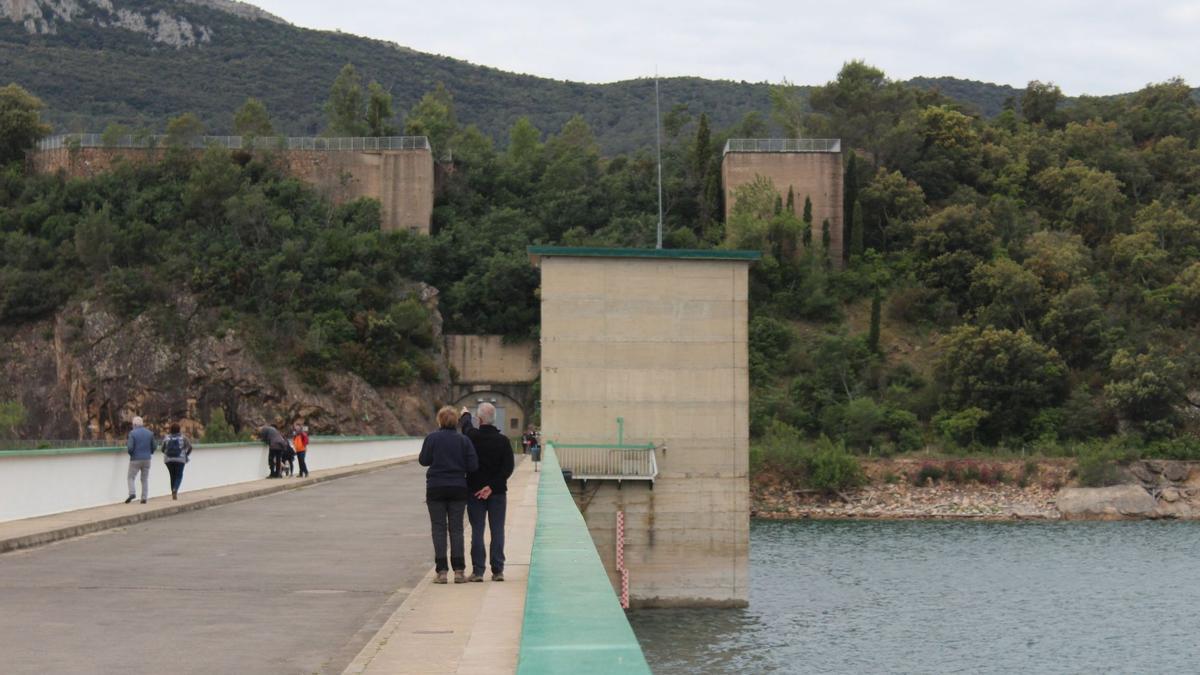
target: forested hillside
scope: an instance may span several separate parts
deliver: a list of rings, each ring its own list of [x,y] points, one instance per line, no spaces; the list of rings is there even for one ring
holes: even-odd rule
[[[162,0],[119,0],[114,4],[148,14],[160,8],[188,21],[198,36],[202,26],[209,39],[177,47],[156,41],[150,35],[88,20],[107,16],[102,8],[83,5],[83,14],[53,22],[54,34],[30,34],[23,24],[0,16],[0,71],[5,82],[14,81],[35,92],[50,106],[46,117],[58,131],[100,131],[112,121],[133,128],[161,128],[169,118],[186,111],[195,112],[213,134],[230,133],[233,111],[249,96],[266,102],[277,129],[287,135],[318,135],[325,131],[324,104],[329,84],[344,64],[353,63],[366,78],[376,80],[393,96],[399,110],[408,110],[423,94],[441,83],[455,96],[458,118],[500,141],[518,117],[527,116],[543,129],[558,129],[576,113],[586,118],[608,153],[653,145],[653,80],[590,85],[515,74],[342,33],[310,30],[267,20],[253,20],[190,3]],[[753,110],[765,113],[769,108],[767,85],[673,77],[662,82],[664,106],[686,105],[707,112],[721,125],[731,125]]]
[[[833,135],[845,140],[848,254],[844,269],[831,265],[803,215],[805,195],[783,195],[764,182],[745,187],[728,222],[722,220],[719,162],[725,137],[755,135],[755,120],[720,129],[701,111],[674,111],[665,117],[664,180],[668,247],[751,247],[764,252],[751,281],[751,432],[760,444],[756,462],[794,462],[806,443],[878,455],[919,449],[1200,456],[1196,434],[1200,406],[1200,111],[1186,83],[1168,80],[1125,97],[1080,101],[1068,107],[1055,86],[1040,83],[1023,92],[1018,107],[990,119],[938,93],[910,87],[861,62],[850,62],[833,81],[807,92],[785,87],[772,90],[773,115],[788,129]],[[654,241],[656,165],[648,154],[604,155],[592,128],[581,115],[549,130],[519,118],[500,142],[461,121],[460,100],[437,88],[420,99],[404,117],[409,131],[430,131],[436,148],[454,147],[453,165],[436,204],[432,237],[380,232],[373,201],[334,208],[273,170],[270,156],[177,153],[157,167],[125,169],[93,182],[22,176],[19,163],[9,166],[0,195],[3,262],[0,323],[11,327],[45,314],[69,297],[93,296],[130,315],[160,310],[170,317],[169,290],[195,295],[227,325],[250,325],[272,353],[313,375],[345,368],[379,383],[438,376],[422,363],[428,333],[415,306],[400,291],[407,279],[439,287],[448,330],[528,335],[537,333],[537,275],[524,254],[529,244],[648,246]],[[387,108],[378,96],[368,106],[348,70],[328,94],[334,102],[354,100],[358,116]],[[8,153],[45,129],[1,130]],[[31,101],[11,87],[3,105],[32,110]]]
[[[393,97],[397,110],[407,110],[440,82],[454,98],[459,122],[476,126],[502,144],[509,128],[524,115],[541,129],[556,130],[576,114],[583,116],[606,155],[653,147],[653,81],[639,80],[597,85],[567,82],[510,73],[449,58],[421,53],[392,44],[340,33],[309,30],[270,20],[247,18],[202,5],[174,0],[116,0],[113,6],[145,16],[140,33],[124,26],[100,3],[79,3],[78,13],[63,19],[36,1],[45,32],[30,33],[26,24],[0,12],[0,71],[5,82],[16,82],[36,93],[50,106],[45,116],[58,132],[100,131],[113,122],[132,128],[162,129],[169,117],[193,111],[213,134],[227,134],[233,127],[232,112],[248,97],[260,98],[272,112],[276,131],[288,135],[318,135],[327,130],[323,106],[329,84],[344,64],[353,63],[365,78],[377,80]],[[729,128],[749,114],[757,116],[759,134],[777,133],[779,128],[771,116],[769,84],[670,77],[661,83],[664,111],[684,105],[694,115],[705,112],[715,128]],[[990,116],[1000,113],[1009,97],[1019,100],[1021,91],[1005,86],[947,78],[915,78],[913,85],[938,91]],[[154,14],[161,9],[176,23],[161,29]],[[181,38],[178,26],[188,26]]]

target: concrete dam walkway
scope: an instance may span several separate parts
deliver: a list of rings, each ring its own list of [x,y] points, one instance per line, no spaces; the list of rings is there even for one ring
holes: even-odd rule
[[[423,502],[425,469],[411,463],[235,503],[174,515],[0,556],[0,653],[4,672],[115,673],[165,672],[332,673],[385,655],[375,633],[391,625],[394,647],[399,647],[393,614],[417,599],[432,565],[428,518]],[[482,597],[490,583],[436,588],[439,592],[473,591]],[[454,662],[428,669],[434,672],[454,672]],[[520,610],[517,606],[513,629],[519,634]],[[454,633],[455,626],[437,626],[441,634]],[[476,616],[457,618],[469,628]]]

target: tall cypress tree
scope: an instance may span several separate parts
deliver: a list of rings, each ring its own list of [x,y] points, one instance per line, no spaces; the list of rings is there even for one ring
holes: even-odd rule
[[[714,216],[716,200],[711,183],[715,172],[711,160],[711,134],[707,114],[701,113],[691,151],[690,163],[694,181],[698,230],[703,234],[708,228],[710,222]]]
[[[812,234],[813,218],[811,198],[806,195],[803,210],[802,221],[804,225],[802,236],[803,245],[807,249],[812,245]]]
[[[793,187],[789,185],[786,201],[786,208],[788,212],[794,215],[795,213],[795,196]]]
[[[864,231],[861,203],[857,200],[853,203],[851,217],[850,246],[850,252],[852,256],[861,256],[864,251]]]
[[[856,153],[851,150],[845,173],[843,192],[843,236],[842,241],[852,240],[852,235],[847,237],[846,229],[852,222],[852,210],[858,199],[858,165]],[[844,247],[843,256],[847,258],[851,252],[850,248]]]
[[[827,269],[831,266],[831,261],[829,256],[831,244],[831,226],[828,219],[824,219],[822,225],[822,251],[824,262]]]
[[[877,287],[872,298],[870,324],[868,338],[868,347],[872,353],[879,353],[879,348],[881,324],[881,314],[882,294],[881,290]]]

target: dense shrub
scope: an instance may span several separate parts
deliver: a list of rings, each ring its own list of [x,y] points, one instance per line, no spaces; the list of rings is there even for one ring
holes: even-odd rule
[[[1122,453],[1112,448],[1099,445],[1085,447],[1079,456],[1076,471],[1076,475],[1080,485],[1086,487],[1104,487],[1118,484],[1122,481],[1118,462],[1122,457]]]
[[[921,466],[913,479],[914,484],[920,486],[939,481],[944,477],[945,473],[944,468],[931,463],[926,463]]]
[[[832,492],[859,487],[866,482],[866,477],[857,459],[847,452],[843,444],[835,444],[822,436],[807,459],[807,483],[810,488],[828,492]]]
[[[751,446],[750,457],[751,470],[756,473],[767,472],[803,486],[825,492],[831,492],[859,487],[865,483],[866,477],[857,459],[846,450],[843,443],[836,443],[823,436],[814,443],[805,439],[799,430],[779,422],[774,422],[761,441]]]

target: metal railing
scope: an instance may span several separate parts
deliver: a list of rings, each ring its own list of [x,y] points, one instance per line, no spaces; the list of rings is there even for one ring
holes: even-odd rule
[[[759,152],[792,153],[810,152],[819,153],[834,153],[841,152],[841,139],[800,138],[779,138],[777,139],[729,139],[725,146],[724,153],[737,152]]]
[[[561,468],[570,471],[572,478],[586,480],[645,480],[653,482],[658,474],[655,448],[574,447],[561,445],[555,445]]]
[[[178,145],[183,147],[200,148],[215,147],[229,149],[265,149],[351,151],[409,150],[431,150],[428,138],[424,136],[378,137],[286,137],[276,136],[254,137],[232,136],[199,136],[181,141],[162,135],[128,135],[109,137],[105,134],[83,133],[56,135],[40,140],[36,147],[42,151],[70,148],[157,148]]]

